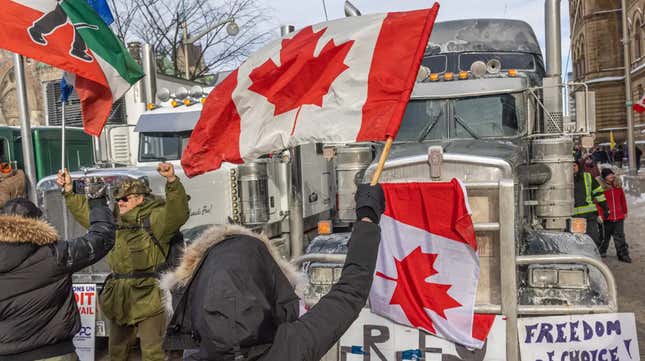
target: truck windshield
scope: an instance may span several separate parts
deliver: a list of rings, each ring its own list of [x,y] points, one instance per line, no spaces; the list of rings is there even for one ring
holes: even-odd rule
[[[443,100],[430,100],[416,99],[409,102],[405,112],[397,138],[400,141],[417,141],[441,139],[486,138],[500,138],[518,136],[523,131],[526,120],[526,102],[523,94],[519,93]]]
[[[139,152],[139,161],[142,162],[177,160],[181,159],[182,154],[188,143],[188,140],[191,134],[191,131],[185,131],[176,133],[162,132],[140,133]]]

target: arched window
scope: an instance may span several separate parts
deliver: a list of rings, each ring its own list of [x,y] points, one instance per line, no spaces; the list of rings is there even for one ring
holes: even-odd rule
[[[579,73],[582,78],[585,75],[586,71],[586,59],[585,48],[584,37],[580,37],[580,38],[577,44],[579,64]]]
[[[633,43],[633,53],[634,57],[633,60],[635,61],[641,58],[642,54],[642,46],[641,41],[642,37],[641,32],[641,22],[640,18],[635,18],[633,26],[633,33],[632,31],[633,37],[632,41]]]

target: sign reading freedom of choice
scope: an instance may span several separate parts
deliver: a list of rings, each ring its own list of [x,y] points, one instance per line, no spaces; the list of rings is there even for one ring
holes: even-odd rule
[[[518,325],[521,359],[525,361],[615,361],[640,360],[634,317],[634,313],[618,313],[616,314],[579,315],[527,318],[518,319]]]

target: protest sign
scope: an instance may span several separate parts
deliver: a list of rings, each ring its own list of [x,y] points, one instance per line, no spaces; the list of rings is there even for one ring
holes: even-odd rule
[[[94,361],[95,357],[95,325],[96,303],[96,284],[75,284],[73,287],[74,295],[81,318],[81,329],[74,337],[73,341],[76,348],[76,353],[78,354],[80,361]]]
[[[361,312],[358,318],[339,340],[339,361],[386,361],[425,360],[429,361],[438,360],[465,361],[506,361],[506,321],[503,316],[497,315],[494,320],[486,341],[482,349],[470,349],[455,343],[432,335],[422,330],[399,324],[373,313],[365,307]]]
[[[640,360],[634,317],[634,313],[618,313],[614,314],[580,315],[527,318],[518,319],[519,342],[522,361],[599,361]]]

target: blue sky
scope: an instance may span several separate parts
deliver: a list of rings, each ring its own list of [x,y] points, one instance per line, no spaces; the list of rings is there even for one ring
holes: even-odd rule
[[[491,0],[487,2],[472,0],[447,0],[442,2],[437,21],[471,18],[505,18],[523,20],[529,23],[533,27],[544,51],[544,0]],[[323,8],[323,0],[263,0],[266,6],[272,9],[270,13],[270,24],[277,30],[281,24],[289,24],[294,25],[298,28],[326,20]],[[431,7],[434,2],[418,0],[350,0],[363,14],[394,11],[410,10]],[[562,41],[563,67],[565,66],[570,43],[569,38],[568,1],[564,0],[562,4]],[[325,0],[328,18],[333,19],[344,16],[343,8],[344,0]],[[571,68],[571,60],[568,67]]]

